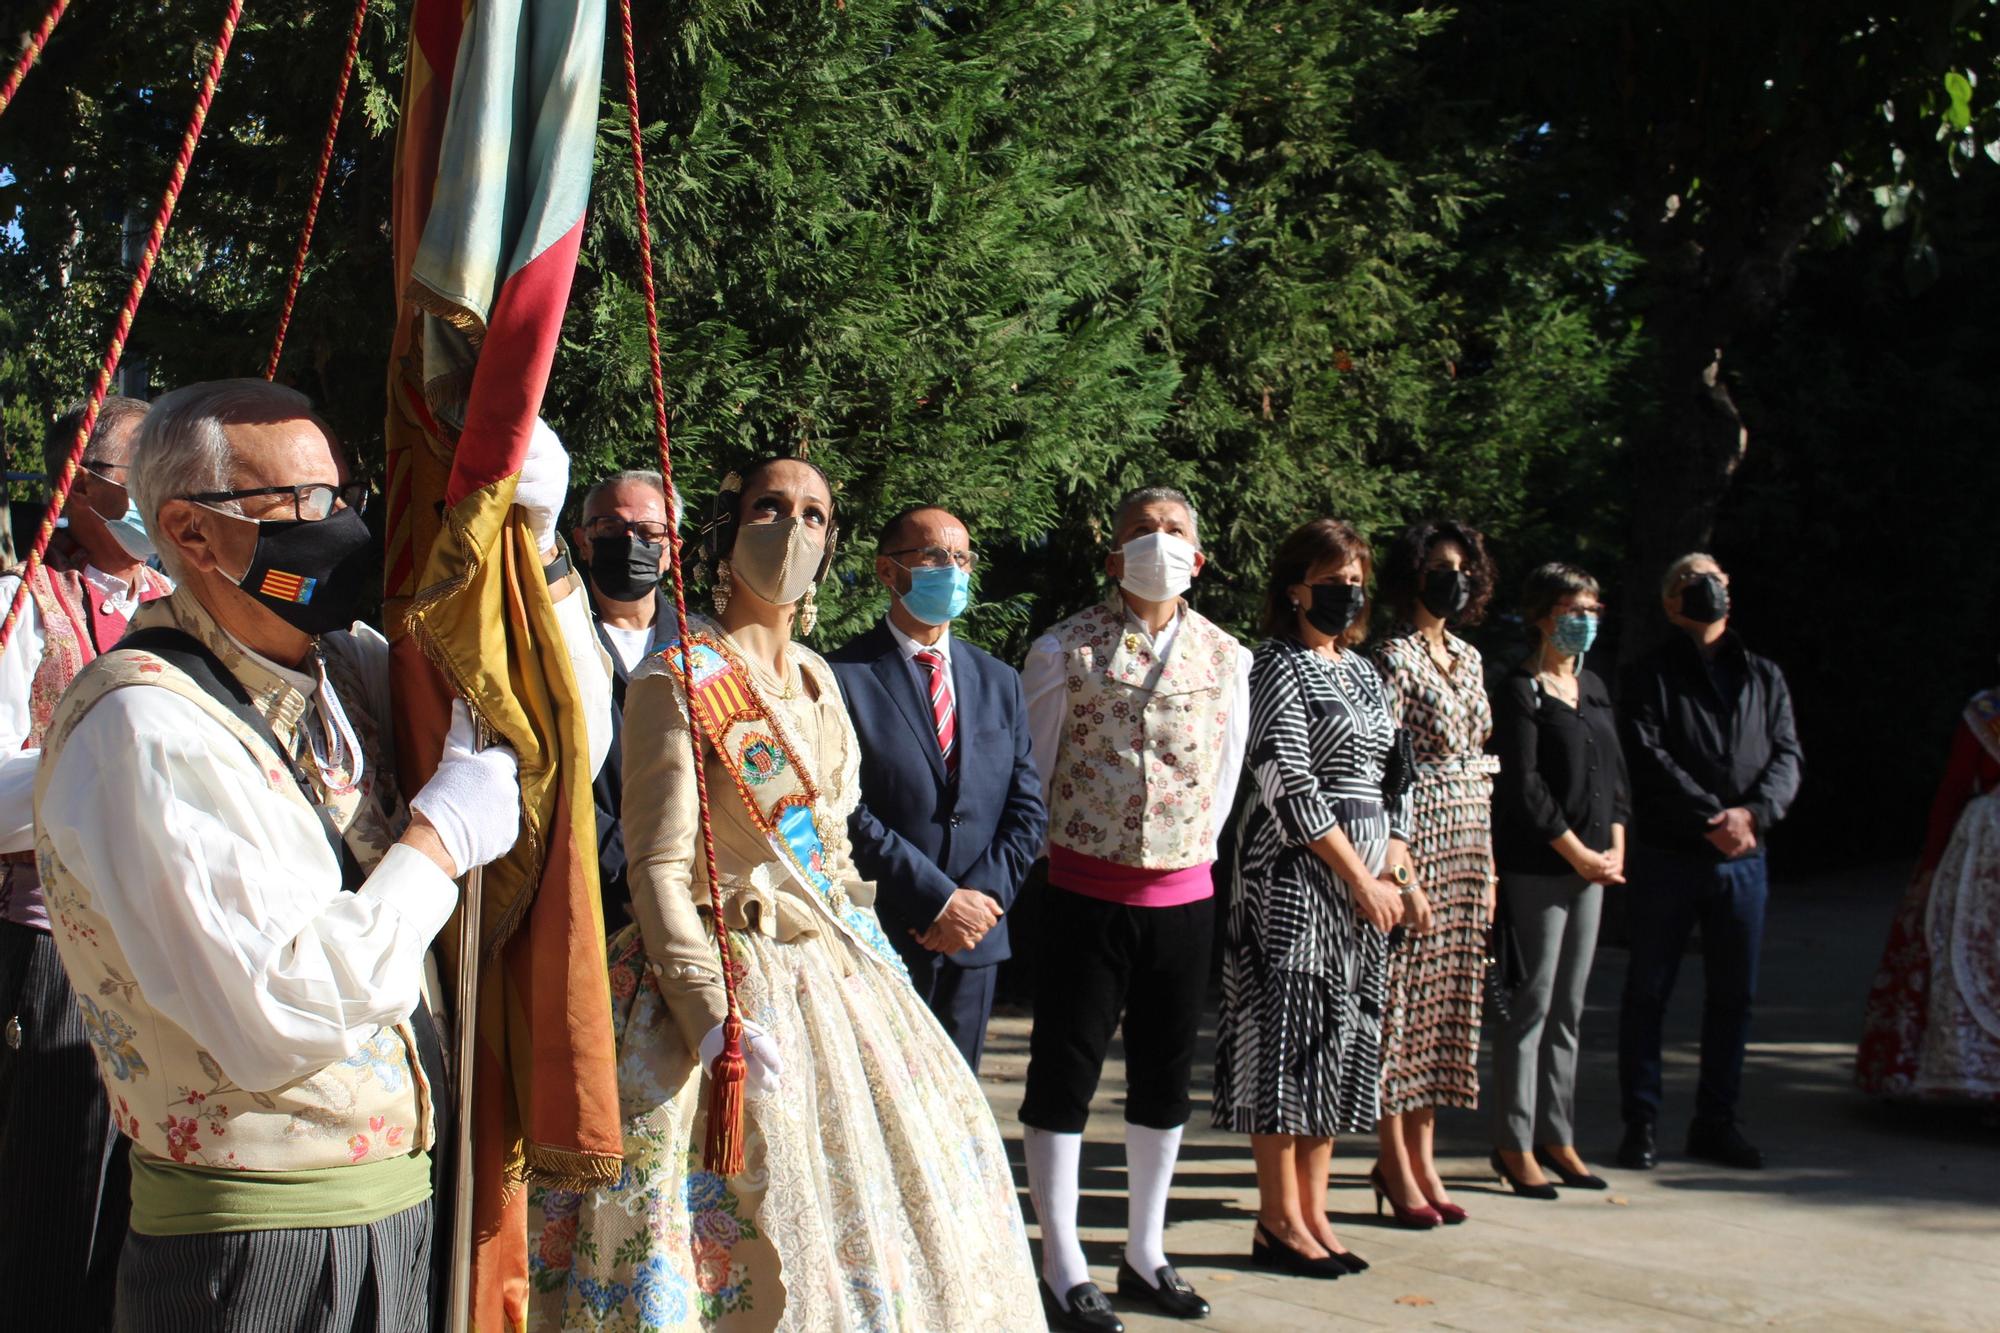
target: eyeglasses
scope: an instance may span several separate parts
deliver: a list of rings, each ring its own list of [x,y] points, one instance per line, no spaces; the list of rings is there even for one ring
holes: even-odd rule
[[[85,459],[80,465],[81,470],[109,492],[117,511],[112,517],[122,517],[128,505],[129,495],[127,484],[106,475],[106,470],[128,471],[128,465]]]
[[[583,525],[586,535],[594,540],[614,540],[629,535],[637,536],[640,540],[655,544],[664,544],[672,531],[666,523],[650,520],[625,520],[612,514],[589,520]]]
[[[911,554],[917,558],[909,567],[920,568],[942,568],[953,564],[963,571],[970,572],[976,568],[979,562],[978,552],[970,548],[955,552],[936,546],[906,548],[882,553],[893,559]]]
[[[292,501],[292,515],[297,521],[314,522],[326,519],[335,511],[337,502],[359,513],[367,512],[368,490],[364,483],[349,483],[340,487],[319,482],[293,486],[278,486],[191,494],[180,498],[211,506],[226,502],[264,496],[289,496]],[[282,521],[285,517],[282,509],[277,513],[257,516],[238,514],[233,516]]]

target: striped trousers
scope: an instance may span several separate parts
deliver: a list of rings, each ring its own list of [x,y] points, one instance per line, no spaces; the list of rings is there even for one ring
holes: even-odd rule
[[[432,1326],[430,1295],[433,1202],[428,1201],[373,1223],[339,1228],[238,1232],[177,1236],[127,1235],[117,1278],[116,1333],[428,1333]]]

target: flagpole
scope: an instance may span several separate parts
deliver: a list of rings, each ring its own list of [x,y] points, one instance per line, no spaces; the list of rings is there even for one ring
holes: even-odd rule
[[[449,1328],[452,1333],[467,1333],[471,1326],[474,1180],[472,1130],[478,977],[480,966],[480,913],[483,894],[483,867],[474,867],[467,876],[459,917],[458,983],[453,1016],[455,1043],[457,1128],[451,1237],[452,1249]]]

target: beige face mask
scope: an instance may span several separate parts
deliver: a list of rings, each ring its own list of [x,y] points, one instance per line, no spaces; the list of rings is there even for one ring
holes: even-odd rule
[[[774,605],[785,606],[799,602],[813,585],[825,552],[824,537],[819,530],[808,528],[799,517],[791,517],[768,523],[743,525],[738,529],[729,558],[732,574],[756,596]]]

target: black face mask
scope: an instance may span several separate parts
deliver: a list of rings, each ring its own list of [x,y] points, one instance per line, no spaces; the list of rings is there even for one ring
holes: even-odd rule
[[[1712,624],[1723,620],[1728,612],[1728,593],[1720,577],[1714,574],[1703,574],[1683,589],[1681,596],[1681,613],[1684,618],[1698,624]]]
[[[1441,620],[1449,620],[1464,611],[1472,596],[1472,579],[1463,569],[1438,568],[1425,572],[1420,597],[1422,604],[1429,613]]]
[[[637,602],[649,596],[656,590],[661,577],[660,560],[664,548],[661,544],[644,541],[629,533],[617,538],[592,537],[588,569],[593,586],[608,599],[623,602]]]
[[[251,565],[237,586],[294,628],[313,636],[352,626],[366,593],[373,538],[360,511],[345,507],[318,521],[260,521]]]
[[[1311,603],[1304,609],[1307,622],[1321,634],[1336,638],[1349,628],[1362,610],[1366,599],[1365,589],[1361,585],[1335,583],[1310,585]]]

